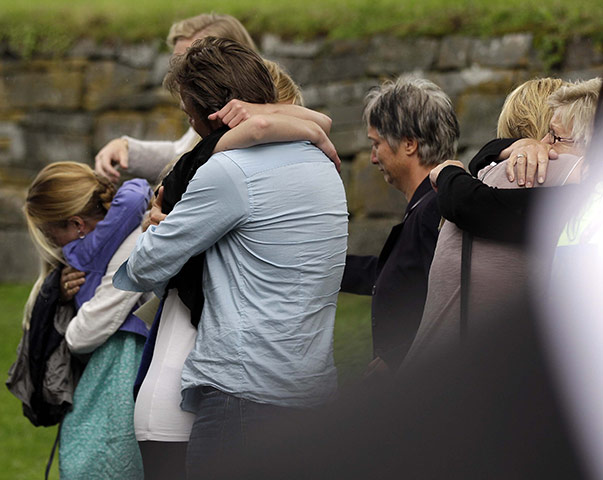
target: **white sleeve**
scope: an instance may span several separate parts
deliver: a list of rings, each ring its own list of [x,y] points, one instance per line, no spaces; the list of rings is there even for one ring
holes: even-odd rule
[[[118,268],[128,257],[135,245],[141,230],[137,229],[126,238],[117,250],[109,263],[105,274],[91,299],[84,303],[69,324],[65,336],[69,348],[72,352],[81,354],[91,352],[102,344],[119,329],[129,313],[139,300],[143,294],[139,292],[128,292],[116,289],[112,285],[112,276]]]
[[[128,161],[129,163],[128,172],[136,177],[146,178],[152,184],[156,183],[161,172],[166,165],[171,161],[192,149],[199,139],[197,133],[190,127],[185,134],[178,140],[174,142],[170,141],[150,141],[140,140],[126,136],[121,137],[127,140],[128,144]]]

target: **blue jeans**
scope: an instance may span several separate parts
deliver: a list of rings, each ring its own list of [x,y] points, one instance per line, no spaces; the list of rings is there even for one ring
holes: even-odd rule
[[[286,419],[291,419],[298,410],[253,402],[230,395],[211,387],[201,386],[187,391],[187,405],[194,408],[196,416],[192,429],[188,445],[186,460],[187,479],[212,478],[220,471],[225,462],[242,461],[247,446],[266,441],[261,436],[265,426]]]

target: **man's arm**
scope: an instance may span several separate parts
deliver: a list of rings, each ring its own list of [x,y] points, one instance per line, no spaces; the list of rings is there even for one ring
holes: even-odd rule
[[[168,281],[179,272],[188,259],[206,250],[247,218],[249,213],[249,206],[245,178],[242,173],[223,152],[215,155],[204,165],[198,169],[182,198],[166,218],[158,226],[152,226],[142,235],[127,262],[117,273],[114,279],[114,286],[127,290],[153,291],[160,297]]]

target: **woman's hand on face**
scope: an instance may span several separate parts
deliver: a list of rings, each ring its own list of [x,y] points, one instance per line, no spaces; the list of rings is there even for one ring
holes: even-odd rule
[[[85,273],[69,266],[65,266],[61,272],[60,289],[60,296],[62,301],[69,301],[79,292],[80,288],[85,282]]]
[[[260,104],[254,104],[235,99],[233,99],[227,103],[224,107],[217,112],[209,115],[208,118],[211,121],[219,120],[225,125],[232,129],[241,123],[247,120],[252,116],[265,112],[266,105]]]
[[[456,166],[465,169],[465,167],[463,163],[457,160],[447,160],[437,166],[433,169],[431,171],[429,175],[431,185],[433,189],[437,192],[437,180],[439,175],[442,170],[448,166]]]
[[[546,176],[549,159],[557,159],[558,155],[554,148],[549,144],[532,139],[522,139],[517,141],[501,152],[499,159],[508,159],[506,170],[507,176],[510,182],[514,182],[517,178],[517,184],[529,188],[533,186],[535,177],[537,177],[538,183],[544,183]]]
[[[168,216],[162,212],[162,205],[164,188],[165,187],[161,186],[158,191],[157,195],[154,199],[152,204],[151,211],[149,217],[150,224],[156,226]]]

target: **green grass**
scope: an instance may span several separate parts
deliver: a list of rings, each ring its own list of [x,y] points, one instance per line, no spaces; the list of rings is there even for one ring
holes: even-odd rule
[[[56,428],[33,427],[22,414],[20,402],[3,386],[0,390],[0,456],[0,480],[28,480],[36,478],[42,478],[50,450],[56,435]],[[349,382],[358,377],[371,358],[370,324],[370,298],[340,294],[335,331],[335,360],[338,367],[341,384]],[[21,312],[31,286],[0,284],[0,366],[1,378],[5,381],[8,370],[15,358],[17,346],[21,336]],[[58,461],[56,457],[50,479],[58,479]]]
[[[0,0],[0,34],[25,51],[36,49],[54,51],[64,49],[75,39],[86,36],[102,39],[118,38],[126,40],[163,39],[173,21],[213,10],[234,15],[257,37],[267,31],[288,37],[305,39],[321,36],[336,38],[360,38],[379,33],[390,33],[398,35],[442,35],[456,33],[479,35],[496,35],[509,32],[532,31],[540,38],[565,38],[575,34],[590,35],[599,40],[603,40],[603,3],[599,0],[577,0],[573,2],[558,0],[420,0],[310,0],[287,2],[280,0],[223,0],[219,3],[199,0],[127,2],[120,0],[48,0],[28,1]]]
[[[46,428],[36,428],[22,415],[20,403],[3,384],[0,388],[0,463],[0,480],[28,480],[38,478],[43,478],[47,460],[56,435],[56,427]],[[16,349],[21,337],[21,321],[22,309],[29,292],[31,286],[0,284],[0,358],[0,369],[2,384],[6,379],[6,375],[16,356]],[[58,479],[57,459],[50,478]]]

